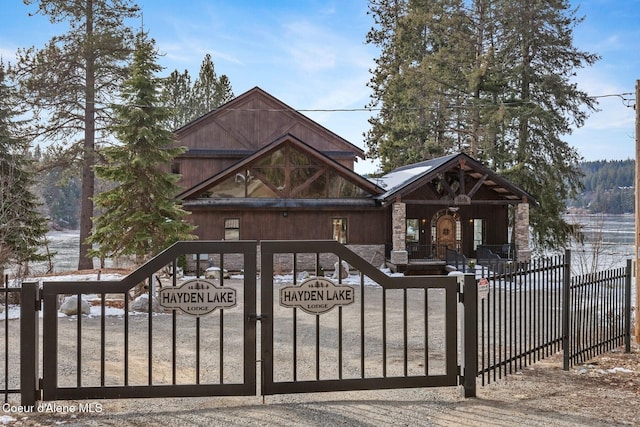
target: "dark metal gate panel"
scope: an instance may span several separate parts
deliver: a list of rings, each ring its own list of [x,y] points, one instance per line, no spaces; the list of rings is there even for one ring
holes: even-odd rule
[[[256,242],[196,242],[178,242],[121,281],[73,282],[51,282],[43,284],[43,374],[42,387],[44,400],[145,397],[170,397],[256,394],[256,326],[253,317],[256,307]],[[160,280],[156,273],[169,267],[169,271],[176,272],[179,260],[184,261],[184,256],[195,261],[196,276],[213,264],[223,272],[228,259],[241,257],[244,268],[244,283],[240,285],[231,284],[222,277],[218,283],[220,287],[236,287],[237,307],[217,310],[206,316],[194,316],[174,311],[169,314],[130,314],[128,295],[131,289],[142,283],[146,284],[150,306],[159,280],[162,286],[177,287],[176,275]],[[58,299],[64,295],[75,295],[78,299],[91,295],[101,306],[99,315],[58,318]],[[122,295],[124,306],[124,316],[108,316],[106,306],[107,296]]]
[[[15,309],[16,305],[20,303],[21,299],[21,287],[9,287],[9,278],[6,274],[4,277],[4,284],[0,289],[0,359],[2,362],[2,369],[3,375],[1,388],[4,399],[4,403],[8,403],[10,394],[17,394],[21,392],[20,387],[19,374],[21,365],[20,361],[24,364],[28,363],[25,358],[21,358],[20,349],[21,342],[15,337],[21,337],[20,333],[16,333],[15,330],[22,332],[20,325],[20,320],[11,319],[10,311]],[[32,353],[37,352],[37,348],[32,348]]]
[[[262,394],[267,395],[283,393],[444,386],[459,385],[459,372],[457,346],[457,330],[458,280],[455,276],[411,277],[390,277],[336,241],[261,241],[261,308]],[[321,275],[323,271],[342,265],[343,261],[360,273],[356,276],[350,275],[347,283],[339,275],[331,280],[339,285],[353,288],[354,301],[350,304],[334,308],[324,314],[308,314],[307,309],[284,307],[279,299],[279,292],[302,284],[302,265],[313,265],[311,276]],[[273,276],[274,268],[286,263],[293,265],[293,274],[288,276]],[[359,277],[354,284],[353,277]]]

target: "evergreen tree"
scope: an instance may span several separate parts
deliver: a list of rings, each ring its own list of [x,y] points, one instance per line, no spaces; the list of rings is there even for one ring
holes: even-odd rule
[[[501,173],[535,195],[540,202],[539,208],[531,211],[534,239],[541,247],[560,248],[568,239],[572,229],[562,216],[566,209],[565,200],[577,194],[581,188],[580,155],[561,137],[570,133],[572,125],[582,126],[589,110],[594,108],[594,102],[571,81],[576,68],[592,64],[599,58],[595,55],[580,51],[573,46],[572,30],[583,20],[576,18],[567,1],[550,2],[545,0],[529,1],[502,0],[500,4],[504,11],[504,19],[501,23],[503,33],[513,35],[505,39],[504,48],[500,52],[501,64],[514,64],[511,74],[503,73],[511,83],[507,99],[515,104],[507,110],[508,121],[506,132],[513,141],[512,162]]]
[[[382,106],[379,115],[371,119],[372,126],[366,137],[369,153],[380,158],[383,170],[453,152],[464,151],[481,160],[535,196],[541,205],[530,212],[535,241],[540,247],[559,247],[569,238],[570,227],[562,217],[566,207],[565,202],[580,190],[579,154],[561,139],[574,126],[581,126],[594,105],[593,100],[571,82],[575,69],[593,64],[598,56],[577,50],[572,43],[572,31],[581,21],[570,8],[568,1],[522,0],[370,0],[369,7],[375,23],[366,41],[380,47],[381,53],[369,84],[373,90],[371,106]]]
[[[102,258],[123,255],[134,255],[139,263],[178,240],[194,238],[190,233],[194,228],[183,220],[187,213],[176,203],[175,196],[179,190],[177,183],[179,176],[165,171],[173,158],[185,151],[182,147],[176,148],[173,134],[165,129],[162,125],[171,114],[170,110],[162,105],[160,97],[161,84],[154,74],[162,69],[157,63],[157,53],[154,41],[143,32],[137,34],[131,76],[124,84],[122,90],[123,105],[114,106],[117,119],[114,132],[121,144],[104,149],[104,153],[107,163],[96,167],[97,176],[113,183],[114,187],[97,195],[94,200],[103,213],[94,220],[94,229],[88,243],[97,244],[97,249],[92,253]]]
[[[190,75],[186,69],[182,74],[175,70],[164,81],[162,89],[162,98],[165,106],[171,109],[172,113],[166,122],[166,126],[170,129],[174,130],[178,129],[192,120],[192,116],[191,112],[193,109],[192,105],[191,80]]]
[[[173,113],[166,123],[170,129],[175,130],[205,114],[234,98],[233,92],[230,81],[226,75],[222,75],[218,78],[216,74],[214,65],[210,54],[207,54],[202,62],[200,71],[195,83],[191,87],[191,77],[186,69],[182,74],[175,69],[165,81],[162,89],[164,105],[171,108]]]
[[[218,79],[217,88],[217,100],[219,104],[216,106],[218,107],[234,99],[235,98],[229,78],[224,74]]]
[[[192,91],[192,120],[201,116],[207,113],[234,98],[229,79],[224,75],[218,78],[216,74],[214,65],[210,54],[206,54],[203,60],[198,77],[195,82]]]
[[[80,227],[79,269],[93,268],[93,260],[87,255],[90,248],[85,242],[92,229],[91,220],[93,215],[94,175],[93,167],[96,162],[96,145],[111,122],[111,114],[107,107],[117,94],[117,90],[127,74],[126,64],[131,52],[132,31],[123,23],[125,19],[137,16],[138,8],[128,0],[24,0],[25,4],[38,6],[36,13],[48,16],[52,24],[64,24],[69,28],[66,33],[52,38],[43,49],[37,50],[33,47],[18,51],[18,61],[14,70],[21,84],[21,101],[30,107],[36,120],[34,135],[42,139],[64,144],[80,157],[82,164],[82,189]]]
[[[45,218],[39,213],[39,203],[36,196],[32,190],[35,185],[33,162],[28,153],[28,143],[16,136],[18,124],[14,119],[21,113],[16,110],[16,98],[14,90],[7,84],[4,64],[0,61],[0,225],[0,268],[4,268],[9,264],[25,265],[31,261],[39,261],[47,259],[38,252],[41,246],[46,244],[46,233],[48,229]]]

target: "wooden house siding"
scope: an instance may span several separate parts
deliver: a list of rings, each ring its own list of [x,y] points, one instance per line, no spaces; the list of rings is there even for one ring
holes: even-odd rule
[[[224,240],[225,219],[238,218],[240,229],[240,239],[245,240],[329,240],[333,238],[332,231],[332,218],[347,218],[347,244],[363,245],[380,244],[387,227],[385,223],[388,209],[333,211],[321,210],[317,211],[281,210],[219,210],[197,209],[193,208],[188,220],[199,227],[194,232],[201,240]]]
[[[214,175],[229,167],[238,161],[237,159],[223,159],[197,158],[199,159],[177,160],[181,177],[177,184],[185,189],[197,184],[210,176]]]
[[[186,189],[225,169],[238,161],[287,134],[293,135],[353,171],[357,157],[364,158],[363,150],[347,141],[258,88],[254,88],[219,108],[197,119],[175,132],[178,144],[190,150],[176,159],[180,164],[180,171],[182,178],[179,184]]]

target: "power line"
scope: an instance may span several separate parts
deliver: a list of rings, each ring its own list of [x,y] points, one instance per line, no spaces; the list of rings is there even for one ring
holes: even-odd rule
[[[629,96],[633,96],[634,94],[635,93],[628,92],[627,93],[613,94],[599,95],[595,96],[591,96],[590,98],[595,99],[609,97],[619,97],[624,105],[628,108],[634,108],[635,110],[635,105],[636,99],[631,97],[626,97]]]
[[[210,111],[225,109],[223,110],[228,111],[261,112],[289,112],[293,111],[302,113],[309,112],[327,113],[340,112],[372,112],[385,110],[383,107],[340,108],[306,108],[302,109],[290,108],[222,108],[218,107]],[[635,98],[626,97],[634,93],[628,93],[596,95],[587,97],[594,100],[601,98],[614,97],[619,97],[626,107],[633,108],[631,103],[635,102]],[[526,104],[538,104],[533,101],[510,101],[491,104],[491,106],[520,106]],[[402,106],[400,107],[391,107],[395,110],[414,111],[424,110],[429,107],[420,107]],[[471,106],[468,104],[465,103],[461,104],[450,104],[445,108],[466,108]],[[186,111],[190,107],[177,107]],[[142,108],[147,106],[135,105]]]

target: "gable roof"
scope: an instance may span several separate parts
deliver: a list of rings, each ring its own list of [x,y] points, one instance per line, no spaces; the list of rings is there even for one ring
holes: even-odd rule
[[[461,169],[463,173],[471,176],[481,185],[495,192],[496,196],[509,203],[517,203],[524,199],[537,206],[535,198],[524,190],[499,175],[465,153],[457,153],[405,166],[398,168],[379,178],[373,179],[376,184],[385,189],[384,193],[376,197],[384,205],[391,203],[398,198],[406,195],[436,178],[446,172],[457,168]]]
[[[385,191],[373,182],[356,173],[349,168],[341,164],[292,135],[288,134],[282,136],[246,158],[236,163],[230,167],[186,190],[176,197],[180,200],[195,199],[222,181],[242,171],[255,161],[266,156],[286,144],[290,144],[300,151],[323,164],[350,182],[370,193],[372,197],[380,194]]]
[[[202,132],[203,128],[212,127],[226,137],[216,141],[216,147],[187,147],[192,151],[207,149],[211,151],[223,151],[227,149],[244,150],[243,153],[251,153],[282,135],[291,134],[312,144],[314,139],[323,146],[315,147],[320,151],[331,155],[335,158],[340,157],[345,159],[345,153],[349,153],[354,158],[366,158],[363,150],[276,98],[259,87],[254,87],[218,108],[211,111],[185,125],[174,132],[178,140],[183,141],[190,135],[197,132]],[[250,129],[254,130],[257,122],[260,126],[259,130],[260,138],[245,138],[244,133]],[[279,120],[265,120],[267,114],[278,114]],[[219,146],[226,143],[230,146]]]

